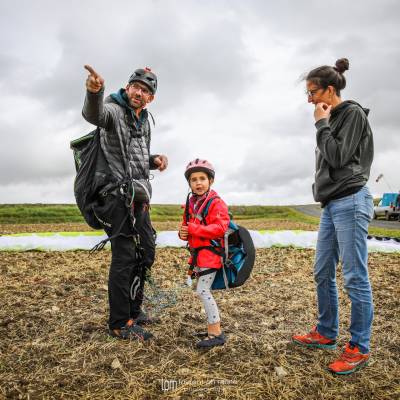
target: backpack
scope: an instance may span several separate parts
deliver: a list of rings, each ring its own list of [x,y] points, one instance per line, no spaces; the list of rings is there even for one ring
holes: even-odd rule
[[[128,179],[118,182],[116,178],[112,173],[101,146],[100,139],[100,129],[98,126],[96,129],[81,137],[70,142],[70,147],[73,151],[77,175],[74,182],[74,193],[77,205],[82,215],[89,226],[95,229],[112,229],[114,235],[120,230],[113,226],[113,211],[116,204],[116,198],[118,197],[124,201],[127,207],[127,211],[130,212],[135,192],[133,180]],[[150,153],[151,130],[150,123],[148,123],[148,130],[145,131],[145,139]],[[155,126],[154,116],[148,111],[154,125]],[[135,181],[139,186],[143,187],[142,182]]]
[[[111,222],[103,215],[112,214],[111,210],[103,209],[111,206],[110,202],[105,202],[101,200],[102,194],[104,198],[109,191],[115,189],[118,185],[112,174],[100,145],[100,129],[98,128],[86,135],[70,142],[70,146],[73,151],[77,175],[74,182],[74,193],[77,205],[82,215],[89,226],[95,229],[111,228]]]
[[[218,269],[213,283],[211,287],[212,290],[218,290],[238,287],[243,285],[249,277],[253,268],[255,260],[255,247],[249,231],[245,228],[236,224],[232,219],[232,215],[229,213],[230,219],[228,228],[224,236],[224,243],[223,247],[215,240],[211,240],[211,246],[205,246],[194,249],[194,259],[196,259],[196,253],[201,250],[206,249],[220,255],[222,259],[222,268]],[[218,198],[217,196],[210,199],[201,213],[200,219],[202,224],[206,224],[205,218],[214,199]],[[198,276],[203,276],[215,272],[215,269],[210,269],[196,274]],[[185,209],[187,222],[189,219],[189,194],[188,196]]]

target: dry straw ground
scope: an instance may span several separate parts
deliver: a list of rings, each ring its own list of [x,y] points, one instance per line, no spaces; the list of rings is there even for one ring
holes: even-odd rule
[[[289,340],[292,333],[307,330],[315,320],[315,294],[312,273],[313,251],[288,248],[259,249],[253,275],[244,287],[227,292],[216,292],[216,298],[221,310],[224,330],[229,338],[226,346],[206,352],[196,351],[194,332],[205,329],[205,316],[193,291],[181,288],[185,274],[186,251],[182,249],[159,249],[152,273],[159,286],[168,289],[177,288],[177,303],[161,312],[162,321],[151,328],[156,338],[151,343],[123,342],[108,337],[106,333],[107,301],[107,272],[111,252],[103,251],[91,256],[86,252],[52,252],[0,253],[0,305],[0,398],[60,399],[265,399],[400,399],[399,333],[400,329],[399,303],[400,255],[370,254],[370,273],[373,286],[376,311],[372,344],[372,360],[369,366],[349,377],[333,377],[325,368],[339,351],[306,350],[293,344]],[[347,340],[350,308],[346,294],[342,290],[342,280],[339,272],[341,316],[341,332],[339,343],[343,346]],[[275,367],[282,367],[288,375],[278,376]]]

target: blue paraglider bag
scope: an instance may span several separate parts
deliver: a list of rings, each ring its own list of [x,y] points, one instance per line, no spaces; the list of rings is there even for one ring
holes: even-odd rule
[[[255,250],[253,242],[249,232],[247,229],[236,224],[231,220],[224,239],[225,246],[224,247],[225,255],[222,268],[218,269],[213,283],[211,287],[212,290],[217,290],[237,287],[243,285],[250,275],[252,271],[255,259]]]

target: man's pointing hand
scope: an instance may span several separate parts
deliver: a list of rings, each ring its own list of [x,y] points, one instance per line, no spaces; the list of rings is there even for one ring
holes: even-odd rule
[[[89,65],[85,65],[84,67],[89,73],[88,77],[86,81],[86,87],[89,92],[93,93],[97,93],[101,90],[104,85],[104,79]]]

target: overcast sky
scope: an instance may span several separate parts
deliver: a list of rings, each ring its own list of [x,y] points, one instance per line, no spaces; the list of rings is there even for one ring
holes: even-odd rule
[[[315,132],[312,107],[308,103],[300,77],[314,67],[325,64],[333,65],[337,58],[346,57],[350,60],[350,70],[346,72],[347,87],[342,93],[343,99],[354,99],[371,110],[369,119],[374,133],[375,155],[369,185],[376,197],[389,190],[400,190],[400,78],[400,2],[395,0],[321,2],[312,0],[247,1],[171,1],[167,0],[149,1],[25,1],[0,2],[0,203],[73,203],[74,161],[68,142],[94,129],[81,116],[87,74],[82,65],[90,64],[105,78],[106,95],[124,87],[129,76],[137,67],[150,66],[159,77],[157,97],[149,107],[157,122],[152,134],[152,153],[163,153],[169,156],[169,170],[153,173],[153,203],[179,203],[184,201],[188,189],[183,174],[186,163],[196,157],[209,159],[216,167],[216,189],[229,204],[289,204],[313,202],[311,188],[314,172]],[[375,179],[382,172],[385,178],[375,184]]]

